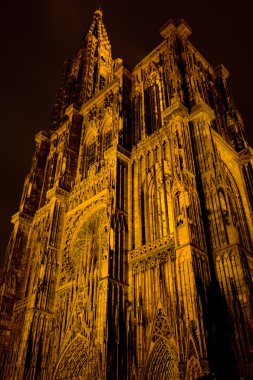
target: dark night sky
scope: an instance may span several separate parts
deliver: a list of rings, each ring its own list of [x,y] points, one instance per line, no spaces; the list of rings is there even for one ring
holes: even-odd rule
[[[0,90],[1,104],[0,175],[1,180],[0,193],[0,257],[3,257],[11,229],[10,218],[18,209],[25,175],[29,170],[34,147],[34,136],[38,131],[48,129],[51,111],[61,74],[64,59],[72,57],[81,38],[88,28],[97,5],[97,0],[14,0],[4,1],[1,7],[0,22],[1,54],[0,67],[1,83]],[[253,146],[252,114],[253,60],[252,40],[253,34],[251,1],[234,2],[226,0],[184,1],[155,0],[152,5],[143,0],[107,1],[103,0],[104,20],[112,47],[113,58],[122,57],[128,66],[132,67],[162,41],[158,31],[167,19],[173,18],[176,22],[183,17],[193,29],[193,35],[189,38],[197,48],[213,66],[223,63],[230,72],[230,84],[237,106],[242,114],[249,139]]]

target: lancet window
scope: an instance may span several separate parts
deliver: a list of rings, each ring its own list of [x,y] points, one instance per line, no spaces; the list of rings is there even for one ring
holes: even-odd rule
[[[236,184],[231,174],[224,167],[224,170],[227,174],[223,185],[217,190],[213,188],[208,199],[207,205],[209,212],[209,221],[210,229],[213,239],[212,239],[214,248],[217,248],[229,242],[228,228],[232,226],[238,231],[238,237],[242,245],[247,249],[251,249],[251,244],[249,238],[248,228],[244,212],[242,201]]]
[[[108,149],[112,144],[112,131],[111,129],[106,131],[105,130],[104,139],[104,151]]]
[[[86,149],[86,170],[88,170],[91,165],[95,163],[96,159],[96,148],[97,144],[95,136],[94,136],[87,142]]]
[[[148,197],[146,198],[148,202],[145,209],[150,211],[146,215],[146,223],[149,227],[150,233],[150,237],[151,241],[158,239],[165,236],[171,232],[169,231],[173,231],[173,216],[172,205],[170,196],[166,190],[163,180],[161,169],[157,169],[155,174],[152,178],[148,187]]]
[[[160,96],[160,92],[158,83],[154,83],[146,88],[144,91],[145,116],[145,123],[146,131],[147,135],[151,135],[153,132],[161,127],[161,121]]]
[[[163,104],[164,108],[167,108],[169,105],[169,89],[170,91],[169,84],[169,75],[167,71],[165,70],[164,69],[163,75],[162,88],[163,100]]]
[[[97,62],[94,67],[93,78],[93,94],[95,94],[96,87],[98,76],[98,67]]]
[[[142,95],[143,94],[139,93],[134,97],[133,101],[134,115],[135,134],[135,143],[139,143],[138,142],[141,138],[141,133],[143,125],[142,114]]]
[[[242,171],[244,176],[245,184],[246,182],[246,187],[249,199],[253,210],[253,169],[251,163],[248,163],[243,166],[242,167]]]
[[[166,204],[167,200],[165,199],[165,195],[163,190],[161,187],[157,187],[157,184],[154,183],[150,189],[149,194],[149,208],[151,211],[151,219],[150,221],[152,234],[150,239],[155,240],[167,235],[167,228],[168,230],[167,221],[167,217],[168,217],[166,209]]]

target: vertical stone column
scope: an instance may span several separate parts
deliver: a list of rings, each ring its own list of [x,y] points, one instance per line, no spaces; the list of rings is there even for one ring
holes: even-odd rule
[[[192,143],[190,126],[188,120],[189,116],[187,110],[181,103],[177,102],[164,111],[164,118],[171,135],[171,155],[173,183],[170,190],[172,194],[175,225],[174,231],[175,237],[175,269],[177,296],[178,318],[177,323],[178,339],[183,342],[180,346],[180,366],[182,373],[190,373],[191,369],[192,361],[194,361],[199,374],[204,374],[208,372],[209,364],[207,361],[207,326],[206,322],[207,304],[207,297],[208,287],[210,283],[210,272],[207,251],[206,240],[202,218],[201,207],[201,202],[196,175],[196,164],[194,158],[194,152]]]
[[[199,187],[202,192],[202,206],[203,214],[207,215],[206,224],[206,234],[208,238],[209,257],[212,270],[212,285],[216,295],[212,294],[209,303],[212,310],[216,334],[213,351],[214,369],[223,376],[232,376],[233,371],[246,375],[249,371],[248,360],[241,359],[250,351],[250,341],[248,329],[244,326],[249,324],[250,314],[249,310],[252,306],[250,293],[252,288],[246,254],[250,246],[249,233],[245,219],[242,215],[243,211],[243,206],[239,198],[235,198],[238,188],[233,177],[221,160],[213,139],[211,127],[211,122],[214,118],[214,113],[204,102],[200,102],[192,108],[190,116],[191,127]],[[222,317],[215,313],[214,297],[220,302],[220,311]],[[221,347],[224,347],[224,358],[221,363],[218,351],[223,352]],[[229,364],[234,356],[233,363],[237,362],[234,369]],[[221,321],[228,319],[228,324],[224,327]],[[245,236],[243,232],[245,229],[248,231]]]

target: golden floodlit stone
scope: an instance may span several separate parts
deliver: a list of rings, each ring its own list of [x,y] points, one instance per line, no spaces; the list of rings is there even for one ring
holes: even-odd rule
[[[30,171],[26,177],[19,209],[12,219],[13,227],[1,276],[0,371],[4,380],[94,380],[133,380],[252,379],[253,335],[252,310],[253,164],[253,153],[245,137],[243,123],[227,85],[228,72],[222,65],[214,69],[189,41],[191,29],[183,19],[177,24],[170,20],[160,30],[164,41],[129,72],[121,59],[112,60],[110,44],[99,8],[94,14],[90,28],[81,42],[73,59],[67,62],[54,107],[49,131],[36,134],[36,147]]]

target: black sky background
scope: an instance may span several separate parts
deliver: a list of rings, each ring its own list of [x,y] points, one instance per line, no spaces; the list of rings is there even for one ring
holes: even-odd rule
[[[3,1],[0,12],[0,104],[1,108],[0,137],[0,263],[3,257],[11,230],[10,218],[18,209],[25,176],[29,171],[34,147],[34,135],[41,130],[48,130],[52,108],[62,71],[64,60],[73,56],[81,38],[88,28],[97,5],[97,0],[23,0]],[[155,0],[151,2],[141,0],[129,1],[104,0],[102,5],[104,12],[104,20],[112,47],[113,58],[122,57],[128,67],[132,67],[160,43],[162,39],[159,34],[159,29],[168,19],[173,18],[176,22],[182,18],[191,26],[193,33],[190,40],[214,67],[221,63],[230,71],[230,85],[236,104],[244,119],[246,132],[251,145],[253,145],[252,110],[253,64],[252,40],[253,36],[252,21],[252,8],[251,1],[231,2],[227,0],[201,1],[175,1]]]

